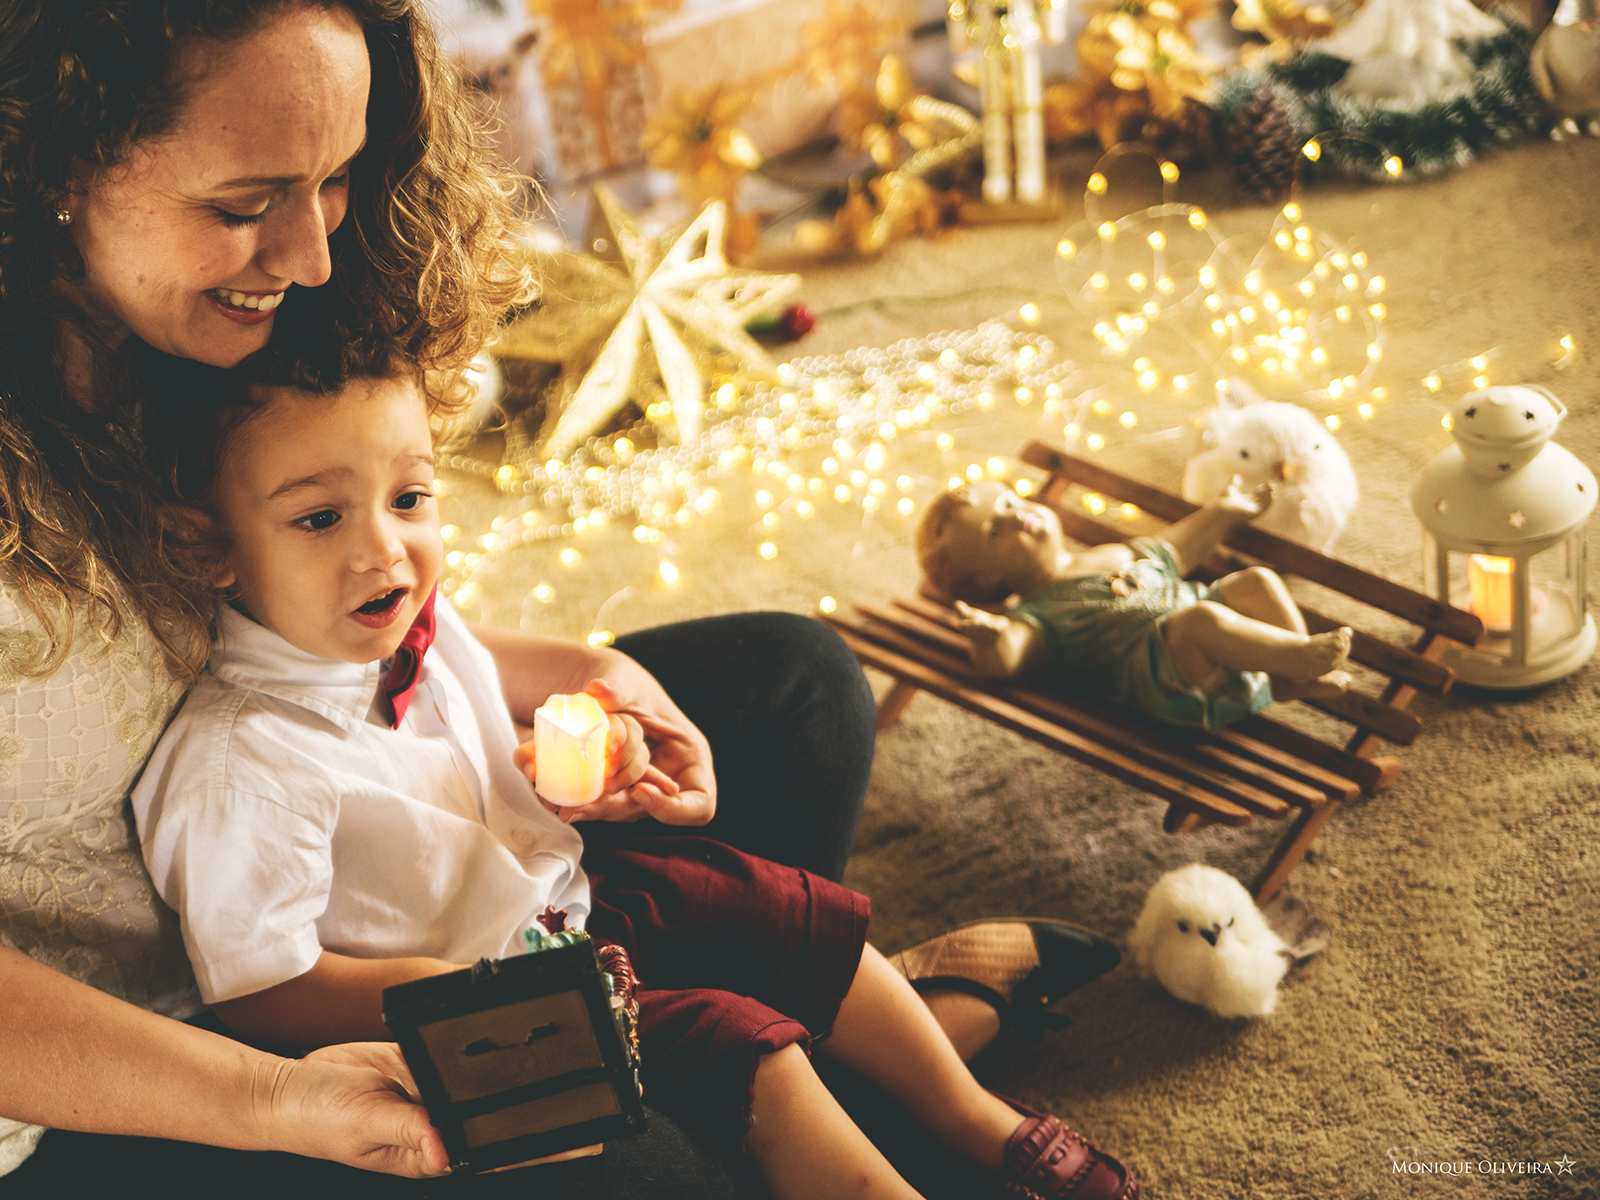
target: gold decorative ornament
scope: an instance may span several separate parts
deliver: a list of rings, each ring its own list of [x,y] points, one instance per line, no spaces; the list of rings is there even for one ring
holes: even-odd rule
[[[541,55],[546,86],[558,89],[574,73],[582,93],[583,111],[598,143],[601,163],[611,163],[618,148],[609,144],[612,121],[610,93],[618,71],[638,67],[644,60],[644,47],[638,32],[646,21],[678,11],[683,0],[526,0],[528,15],[541,23]]]
[[[863,85],[873,77],[885,48],[905,32],[904,22],[886,15],[881,0],[827,0],[824,16],[819,20],[806,22],[802,30],[808,45],[804,63],[815,82],[822,85],[833,84],[847,92]]]
[[[1047,0],[1042,10],[1031,0],[954,0],[947,6],[947,30],[953,52],[959,55],[970,49],[977,51],[977,62],[960,64],[975,67],[981,104],[981,141],[984,163],[982,193],[984,202],[993,208],[1016,201],[1025,206],[1039,206],[1047,193],[1040,45],[1062,42],[1066,37],[1065,3]]]
[[[534,266],[549,272],[543,302],[508,327],[494,348],[499,357],[559,363],[563,369],[548,397],[537,454],[562,459],[612,421],[631,400],[669,440],[693,439],[700,431],[707,378],[722,352],[759,373],[773,370],[765,351],[743,330],[750,317],[770,310],[799,288],[799,276],[760,274],[731,268],[723,248],[729,212],[722,202],[708,203],[683,232],[661,244],[643,235],[608,188],[597,184],[593,193],[610,240],[621,259],[621,267],[584,256],[546,256]]]
[[[1213,0],[1123,0],[1119,3],[1102,3],[1087,23],[1077,42],[1080,75],[1050,84],[1043,99],[1046,136],[1059,144],[1093,133],[1106,151],[1127,141],[1142,140],[1182,159],[1202,157],[1212,138],[1208,104],[1214,67],[1197,52],[1188,24],[1211,11]]]
[[[1247,42],[1241,49],[1241,62],[1248,67],[1262,60],[1285,62],[1312,41],[1332,32],[1339,22],[1327,7],[1320,4],[1303,5],[1296,0],[1237,0],[1231,22],[1234,28],[1243,32],[1256,33],[1266,40],[1266,46]]]
[[[1112,82],[1125,91],[1143,90],[1149,95],[1152,112],[1161,117],[1177,116],[1186,100],[1206,101],[1210,94],[1207,62],[1200,57],[1187,33],[1169,24],[1142,24],[1126,14],[1120,14],[1107,24],[1107,34],[1115,45]]]
[[[649,118],[641,143],[652,166],[676,174],[681,197],[693,208],[714,200],[732,207],[739,179],[762,162],[758,149],[737,122],[755,100],[751,91],[729,91],[718,84],[704,89],[675,92],[670,102]]]
[[[929,131],[935,140],[911,156],[902,166],[871,181],[864,189],[857,183],[832,222],[813,220],[801,222],[795,230],[795,243],[814,254],[850,251],[866,255],[880,253],[891,241],[915,231],[936,232],[953,224],[960,205],[955,198],[928,185],[927,177],[955,167],[979,152],[982,134],[977,118],[961,106],[918,94],[903,105],[907,117]]]
[[[879,252],[892,242],[911,235],[939,236],[959,223],[963,194],[958,190],[936,190],[923,179],[895,170],[871,180],[865,185],[852,181],[848,198],[831,221],[814,220],[801,222],[794,233],[797,244],[811,253],[824,254],[851,252],[869,256]]]
[[[932,124],[918,115],[911,102],[922,94],[912,86],[910,72],[898,56],[888,55],[881,62],[872,88],[857,86],[843,97],[840,115],[840,131],[848,146],[869,153],[880,169],[892,170],[901,163],[907,146],[913,151],[924,149],[935,143],[936,131]]]

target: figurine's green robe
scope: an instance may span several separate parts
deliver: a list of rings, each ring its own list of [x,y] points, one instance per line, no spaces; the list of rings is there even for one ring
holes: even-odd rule
[[[1172,664],[1159,625],[1169,613],[1215,597],[1214,589],[1184,580],[1171,547],[1157,539],[1135,539],[1128,544],[1136,560],[1120,573],[1078,576],[1057,580],[1028,595],[1009,614],[1031,622],[1043,634],[1047,649],[1046,672],[1063,681],[1108,690],[1115,700],[1165,722],[1214,730],[1264,708],[1273,699],[1267,677],[1262,672],[1235,672],[1221,689],[1205,693],[1186,685]]]

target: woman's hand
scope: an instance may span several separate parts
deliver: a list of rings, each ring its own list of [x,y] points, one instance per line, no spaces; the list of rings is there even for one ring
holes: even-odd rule
[[[441,1138],[430,1122],[401,1053],[393,1043],[340,1044],[317,1050],[298,1060],[263,1060],[252,1077],[251,1102],[269,1146],[294,1153],[331,1160],[368,1170],[415,1178],[447,1174],[449,1163]]]

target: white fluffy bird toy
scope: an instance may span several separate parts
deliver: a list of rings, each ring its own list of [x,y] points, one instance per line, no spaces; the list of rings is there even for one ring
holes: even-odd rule
[[[1234,395],[1247,401],[1240,407],[1217,407],[1206,414],[1204,444],[1209,447],[1188,461],[1181,492],[1192,503],[1205,504],[1223,493],[1236,475],[1246,492],[1268,482],[1274,486],[1274,502],[1253,525],[1328,553],[1343,531],[1360,495],[1348,456],[1330,432],[1310,411],[1294,404],[1264,401],[1250,402],[1245,387],[1233,384]]]
[[[1270,1014],[1277,1004],[1277,987],[1295,954],[1272,929],[1244,885],[1220,870],[1200,864],[1192,864],[1164,874],[1151,889],[1130,938],[1130,951],[1143,974],[1156,980],[1177,999],[1202,1006],[1220,1018],[1259,1017]]]

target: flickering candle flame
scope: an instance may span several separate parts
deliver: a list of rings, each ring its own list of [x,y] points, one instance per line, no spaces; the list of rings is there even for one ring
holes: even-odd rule
[[[535,743],[536,789],[539,795],[551,803],[563,807],[589,804],[601,795],[606,774],[606,744],[609,725],[607,716],[593,697],[581,693],[574,695],[553,695],[535,713]]]
[[[1475,554],[1470,556],[1468,570],[1472,612],[1480,618],[1488,630],[1502,632],[1510,630],[1512,621],[1512,580],[1513,560],[1502,557]]]

